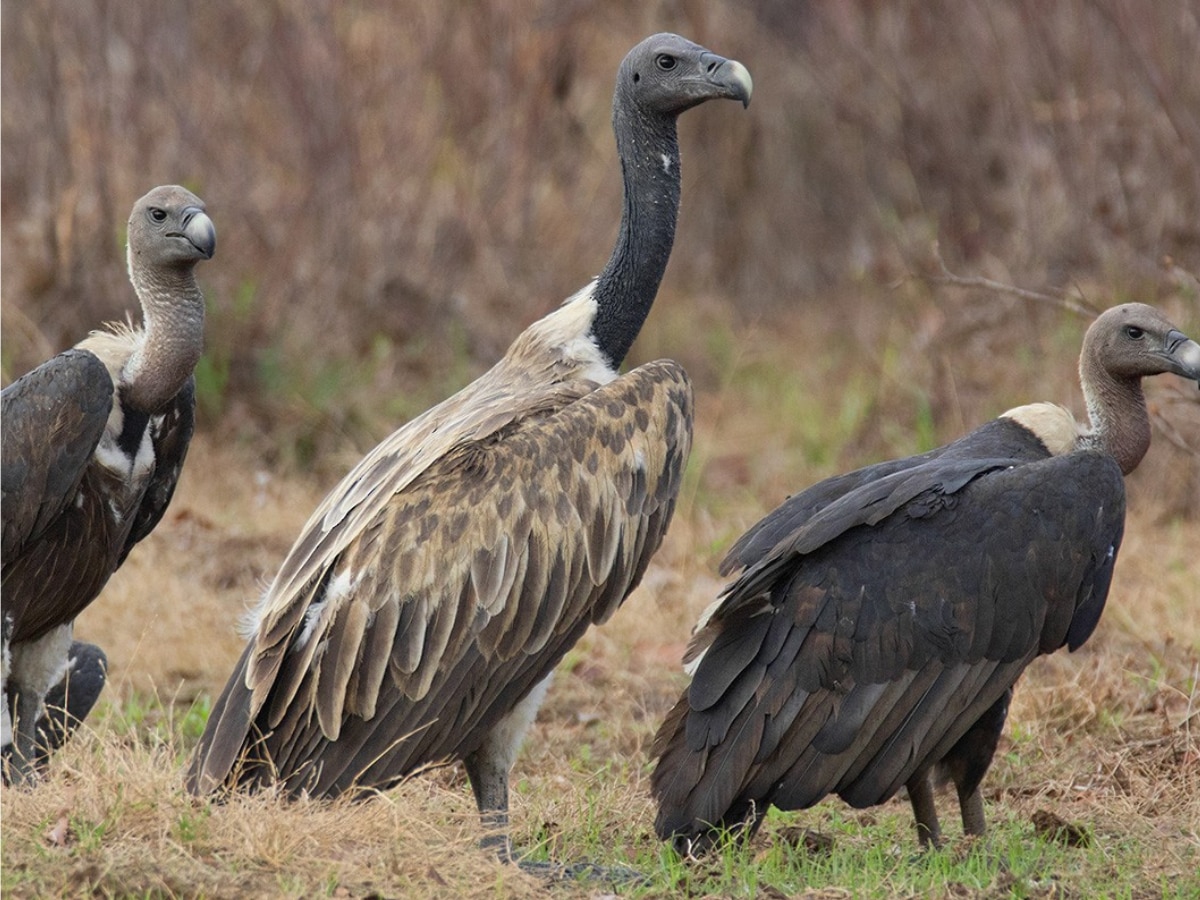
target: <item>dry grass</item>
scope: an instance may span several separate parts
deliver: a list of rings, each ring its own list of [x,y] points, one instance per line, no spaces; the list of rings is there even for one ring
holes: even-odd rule
[[[792,385],[816,385],[873,345],[884,358],[911,340],[900,325],[854,329],[837,315],[799,317],[770,329],[734,325],[725,313],[700,301],[698,336],[680,341],[683,358],[696,358],[700,416],[695,449],[679,515],[644,584],[605,628],[591,631],[565,661],[514,772],[513,817],[516,842],[541,857],[633,862],[652,873],[646,896],[750,894],[793,879],[857,894],[862,872],[881,867],[879,892],[963,896],[1039,895],[1034,882],[1119,894],[1149,896],[1162,884],[1185,885],[1200,858],[1200,621],[1194,613],[1200,574],[1200,521],[1164,514],[1160,491],[1132,485],[1126,543],[1106,616],[1083,650],[1042,660],[1027,674],[1016,696],[1007,736],[985,787],[993,829],[985,854],[1007,862],[978,863],[967,845],[951,846],[945,876],[906,861],[913,846],[906,802],[856,814],[834,800],[806,813],[773,817],[748,854],[687,871],[672,863],[651,835],[647,748],[656,725],[683,683],[677,664],[694,618],[719,587],[714,565],[733,536],[791,489],[827,472],[912,448],[911,428],[869,440],[876,406],[887,403],[899,423],[912,412],[887,374],[870,389],[852,376],[833,390],[793,391]],[[221,687],[240,649],[232,625],[275,566],[325,486],[313,475],[269,473],[250,448],[199,437],[170,515],[79,620],[78,634],[107,648],[113,667],[106,708],[56,759],[48,782],[32,793],[3,792],[4,889],[13,896],[351,896],[459,897],[598,896],[610,889],[602,884],[548,886],[488,859],[474,847],[480,832],[469,790],[457,767],[430,773],[367,803],[285,803],[267,795],[214,804],[192,801],[181,790],[182,769],[211,695]],[[1094,847],[1047,857],[1029,822],[1041,810],[1086,827]],[[1184,476],[1200,463],[1158,437],[1150,462]],[[791,848],[797,826],[815,829],[834,840],[832,855]],[[649,333],[638,355],[654,355],[673,323],[669,313]],[[837,409],[839,403],[863,413],[813,420],[808,405]],[[744,392],[766,366],[780,371],[770,390]],[[1006,872],[1031,853],[1041,881]],[[793,355],[801,338],[826,348],[822,354]],[[1048,396],[1069,395],[1070,365]],[[956,430],[953,422],[933,429],[938,441]],[[944,798],[945,819],[953,823],[953,802]],[[968,407],[958,414],[972,420],[985,414]]]

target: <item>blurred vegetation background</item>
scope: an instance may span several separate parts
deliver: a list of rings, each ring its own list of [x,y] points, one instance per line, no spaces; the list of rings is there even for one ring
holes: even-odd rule
[[[670,354],[687,364],[702,390],[720,391],[740,355],[747,382],[811,396],[810,420],[839,407],[839,388],[879,380],[840,438],[855,460],[943,440],[1016,402],[1047,396],[1080,406],[1070,388],[1084,321],[1053,307],[983,290],[929,286],[935,239],[950,270],[1081,297],[1096,307],[1135,298],[1165,306],[1183,327],[1199,331],[1200,213],[1200,7],[1187,0],[788,2],[465,0],[452,3],[260,0],[231,3],[4,0],[2,38],[3,375],[5,383],[136,305],[124,271],[124,224],[133,201],[156,183],[182,182],[204,198],[220,233],[216,259],[198,270],[210,304],[207,351],[198,373],[203,429],[258,445],[267,464],[329,465],[335,475],[383,434],[484,369],[523,326],[550,309],[603,267],[620,217],[620,184],[609,120],[613,75],[626,50],[648,33],[672,29],[748,65],[757,86],[750,111],[710,103],[681,120],[684,190],[680,230],[659,303],[630,362]],[[1172,399],[1170,443],[1184,449],[1200,430],[1200,402],[1182,394]],[[860,372],[829,371],[815,384],[805,363],[836,342]],[[1200,507],[1200,473],[1192,455],[1189,486],[1176,512]],[[776,343],[757,370],[751,340]],[[915,446],[879,442],[889,423]]]

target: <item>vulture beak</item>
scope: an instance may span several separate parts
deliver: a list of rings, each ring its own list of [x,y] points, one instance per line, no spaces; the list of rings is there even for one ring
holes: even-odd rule
[[[1194,380],[1200,383],[1200,344],[1193,340],[1188,339],[1182,332],[1172,329],[1166,336],[1165,352],[1168,362],[1169,370],[1177,375]]]
[[[752,77],[746,67],[736,60],[728,60],[710,52],[705,52],[701,57],[701,66],[708,81],[718,89],[717,96],[721,98],[740,100],[745,108],[749,105],[753,89]]]
[[[195,206],[189,206],[182,211],[183,229],[180,235],[192,244],[205,259],[211,259],[214,255],[216,243],[216,233],[214,224],[204,211]]]

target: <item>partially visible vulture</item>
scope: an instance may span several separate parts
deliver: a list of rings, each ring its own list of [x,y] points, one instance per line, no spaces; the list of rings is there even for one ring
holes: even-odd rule
[[[684,111],[712,98],[751,99],[748,70],[674,34],[658,34],[633,47],[618,70],[612,121],[624,180],[624,207],[615,248],[599,277],[523,332],[493,368],[450,398],[407,423],[369,453],[317,507],[261,600],[249,643],[211,714],[187,780],[193,793],[279,782],[288,793],[332,796],[356,789],[385,789],[422,767],[462,759],[489,835],[483,842],[507,858],[508,773],[557,664],[593,622],[604,622],[638,584],[670,521],[691,441],[692,393],[685,372],[673,361],[652,362],[619,376],[617,371],[651,308],[672,247],[681,187],[675,119]]]
[[[946,446],[921,455],[879,464],[823,481],[788,499],[738,539],[721,566],[723,575],[742,570],[702,618],[687,657],[694,678],[655,736],[652,790],[658,804],[656,831],[684,854],[705,851],[724,831],[752,835],[771,804],[786,810],[808,808],[832,792],[857,808],[883,803],[904,786],[910,795],[921,845],[937,844],[940,836],[930,777],[935,769],[957,788],[965,832],[983,834],[984,815],[979,786],[995,752],[1014,683],[1032,659],[1066,645],[1074,651],[1090,636],[1103,610],[1124,526],[1124,477],[1138,465],[1150,444],[1150,427],[1140,379],[1169,372],[1200,381],[1200,348],[1146,304],[1126,304],[1098,316],[1085,336],[1079,369],[1091,425],[1080,427],[1064,408],[1047,402],[1018,407]]]
[[[180,186],[161,186],[136,201],[128,224],[127,271],[143,310],[144,328],[121,325],[97,332],[17,380],[1,393],[2,437],[3,743],[6,781],[28,782],[50,751],[70,733],[56,724],[77,724],[87,713],[104,682],[103,654],[91,645],[72,644],[72,621],[97,595],[134,546],[154,529],[171,498],[194,427],[194,368],[202,350],[205,302],[193,276],[196,262],[213,256],[216,232],[201,200]],[[41,723],[46,696],[82,660],[88,674],[74,696],[64,695],[66,706]],[[39,731],[55,739],[47,746]]]

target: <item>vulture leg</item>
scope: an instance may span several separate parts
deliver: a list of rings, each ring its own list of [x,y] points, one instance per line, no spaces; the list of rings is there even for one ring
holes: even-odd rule
[[[105,684],[107,672],[107,657],[98,646],[77,641],[72,643],[68,656],[68,667],[62,678],[47,692],[44,704],[44,714],[38,723],[38,766],[44,766],[52,753],[62,747],[94,707]]]
[[[964,833],[971,835],[984,835],[986,826],[980,786],[994,756],[1003,729],[1012,695],[1011,686],[976,722],[951,749],[938,767],[955,785],[960,804]]]
[[[933,786],[927,770],[920,770],[912,776],[906,784],[907,789],[913,809],[920,845],[923,850],[931,847],[936,848],[940,845],[941,836],[939,823],[934,800]]]
[[[463,761],[477,803],[485,833],[479,844],[482,849],[496,853],[501,861],[515,864],[524,871],[555,881],[586,879],[607,881],[616,884],[641,882],[646,879],[641,873],[622,867],[603,867],[586,861],[568,865],[519,859],[514,855],[509,832],[508,798],[509,794],[509,776],[523,738],[533,721],[553,678],[552,673],[534,687],[530,694],[523,700],[488,733],[480,747],[464,757]]]
[[[465,757],[464,763],[480,814],[485,833],[480,842],[481,849],[494,851],[503,862],[512,862],[512,850],[509,836],[508,797],[508,782],[510,767],[505,765],[488,740],[477,751]]]
[[[41,752],[38,727],[44,708],[44,701],[50,687],[64,677],[72,633],[72,622],[47,632],[40,638],[10,648],[10,667],[4,688],[5,702],[10,705],[12,744],[4,748],[7,756],[4,779],[14,784],[30,784],[35,778]]]
[[[482,848],[495,851],[503,862],[513,862],[511,843],[508,832],[508,785],[509,775],[525,734],[534,719],[552,680],[552,674],[544,679],[487,733],[479,747],[464,757],[464,763],[486,833],[480,844]]]
[[[986,829],[985,817],[981,793],[978,786],[966,796],[960,791],[959,796],[964,835],[983,835]]]

